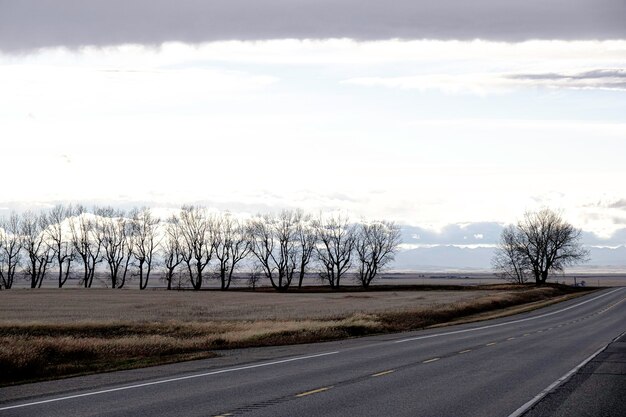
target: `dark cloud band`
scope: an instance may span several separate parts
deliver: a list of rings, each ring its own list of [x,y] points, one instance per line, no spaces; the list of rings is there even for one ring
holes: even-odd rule
[[[626,90],[626,69],[596,69],[594,70],[568,74],[556,73],[522,74],[511,75],[507,78],[518,80],[536,82],[541,82],[545,85],[553,87],[568,88],[588,88],[618,90]]]
[[[72,48],[89,45],[103,46],[127,43],[158,44],[169,41],[195,43],[219,40],[253,40],[295,38],[351,38],[359,40],[401,39],[485,39],[499,41],[520,41],[532,39],[626,39],[626,2],[622,0],[534,0],[518,1],[484,0],[463,1],[453,0],[401,0],[389,2],[374,2],[359,0],[130,0],[0,0],[0,50],[12,52],[27,51],[44,47],[64,46]]]

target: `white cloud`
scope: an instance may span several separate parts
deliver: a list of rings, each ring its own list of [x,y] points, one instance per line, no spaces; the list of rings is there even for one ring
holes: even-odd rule
[[[225,42],[195,46],[169,43],[159,48],[129,46],[71,51],[57,49],[19,56],[0,56],[0,132],[3,170],[19,179],[5,184],[1,205],[13,201],[36,203],[55,200],[120,201],[137,200],[161,204],[205,201],[222,208],[252,212],[267,207],[299,206],[308,209],[346,209],[356,217],[389,218],[409,224],[445,225],[453,222],[512,221],[527,209],[546,204],[571,208],[600,198],[615,199],[623,196],[626,125],[623,114],[624,96],[613,92],[609,99],[595,91],[562,89],[557,94],[540,94],[531,98],[526,92],[483,97],[446,96],[429,91],[433,87],[490,91],[497,76],[504,90],[528,80],[510,78],[510,74],[580,74],[595,68],[624,68],[626,60],[626,42],[526,42],[519,44],[487,42],[392,41],[359,43],[347,40],[287,41]],[[396,79],[406,73],[424,77],[425,92],[359,88],[339,81],[363,77]],[[586,220],[593,230],[616,228],[610,219]]]
[[[490,73],[468,74],[434,74],[398,77],[360,77],[344,80],[343,83],[367,86],[378,86],[407,89],[416,89],[421,91],[432,90],[437,90],[450,94],[469,93],[483,95],[490,93],[504,93],[526,88],[565,89],[592,89],[626,91],[626,69],[595,69],[582,72],[545,73]]]
[[[281,39],[256,41],[220,41],[193,45],[175,42],[169,42],[157,47],[128,44],[101,48],[85,47],[78,50],[68,50],[64,48],[52,48],[40,50],[36,53],[13,55],[0,54],[0,63],[10,63],[21,62],[31,64],[46,63],[77,66],[87,66],[95,63],[129,68],[173,65],[197,66],[212,62],[221,62],[254,64],[311,65],[321,64],[348,65],[410,63],[454,63],[477,68],[506,65],[516,69],[520,65],[542,71],[555,67],[556,61],[562,69],[592,67],[618,67],[626,61],[626,40],[581,41],[537,40],[510,43],[481,40],[403,40],[357,41],[350,39],[332,39],[316,40]]]

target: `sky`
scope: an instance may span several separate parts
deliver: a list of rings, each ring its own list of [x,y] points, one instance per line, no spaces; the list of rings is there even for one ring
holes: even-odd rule
[[[0,215],[19,207],[42,208],[59,201],[162,207],[196,203],[243,213],[298,207],[311,211],[343,210],[355,218],[384,218],[443,234],[452,227],[487,228],[517,220],[525,211],[547,206],[562,211],[565,218],[597,240],[614,243],[626,230],[626,29],[626,2],[619,0],[570,0],[510,2],[501,0],[364,2],[355,0],[145,1],[0,0],[0,166],[4,177],[0,200]]]

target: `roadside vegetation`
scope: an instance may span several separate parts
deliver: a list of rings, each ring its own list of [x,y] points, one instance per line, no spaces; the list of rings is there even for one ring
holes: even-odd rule
[[[58,308],[42,308],[40,320],[22,320],[15,314],[3,314],[0,326],[0,385],[89,373],[116,370],[178,361],[211,357],[223,349],[280,345],[326,341],[358,336],[414,330],[462,319],[486,318],[485,313],[506,314],[507,309],[525,305],[533,308],[579,295],[582,291],[562,286],[530,287],[526,286],[496,285],[497,286],[448,288],[444,290],[419,291],[394,288],[373,292],[368,291],[284,293],[265,294],[249,291],[233,291],[227,295],[235,299],[238,306],[233,317],[210,318],[219,308],[219,303],[213,311],[197,310],[207,299],[200,299],[191,309],[176,313],[180,299],[163,302],[160,296],[183,293],[159,291],[141,292],[143,296],[134,298],[135,309],[120,310],[120,318],[96,319],[109,316],[110,310],[123,307],[123,300],[112,301],[123,293],[141,293],[137,291],[114,292],[102,290],[47,291],[59,296],[47,296]],[[100,291],[100,301],[87,297],[83,304],[63,307],[72,297]],[[268,295],[278,296],[281,302],[253,303]],[[20,291],[26,298],[28,290],[12,291],[13,303],[18,304]],[[192,293],[206,297],[226,294],[215,292]],[[335,310],[324,310],[324,300],[337,306]],[[306,297],[315,302],[303,307]],[[2,305],[3,312],[10,311],[11,306]],[[144,302],[149,304],[144,310],[140,309]],[[169,314],[173,319],[162,320]]]

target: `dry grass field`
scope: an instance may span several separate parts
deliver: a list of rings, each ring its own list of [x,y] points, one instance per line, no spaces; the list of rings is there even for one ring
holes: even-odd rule
[[[357,313],[375,313],[383,311],[403,309],[426,308],[472,300],[492,292],[487,290],[463,291],[383,291],[361,292],[298,292],[278,293],[272,290],[268,292],[234,291],[205,291],[123,290],[113,291],[109,289],[94,288],[89,290],[79,289],[43,289],[39,290],[17,289],[0,293],[0,324],[25,323],[67,324],[71,323],[113,321],[132,323],[159,322],[169,321],[184,322],[271,320],[324,319],[342,317]]]
[[[539,303],[577,295],[564,287],[524,288],[501,285],[495,286],[436,289],[426,287],[422,290],[399,287],[380,288],[376,291],[359,291],[331,292],[318,290],[288,293],[239,291],[191,291],[79,289],[48,289],[34,290],[18,289],[0,292],[0,385],[85,373],[134,367],[213,356],[216,349],[313,342],[370,334],[411,330],[531,303]]]

